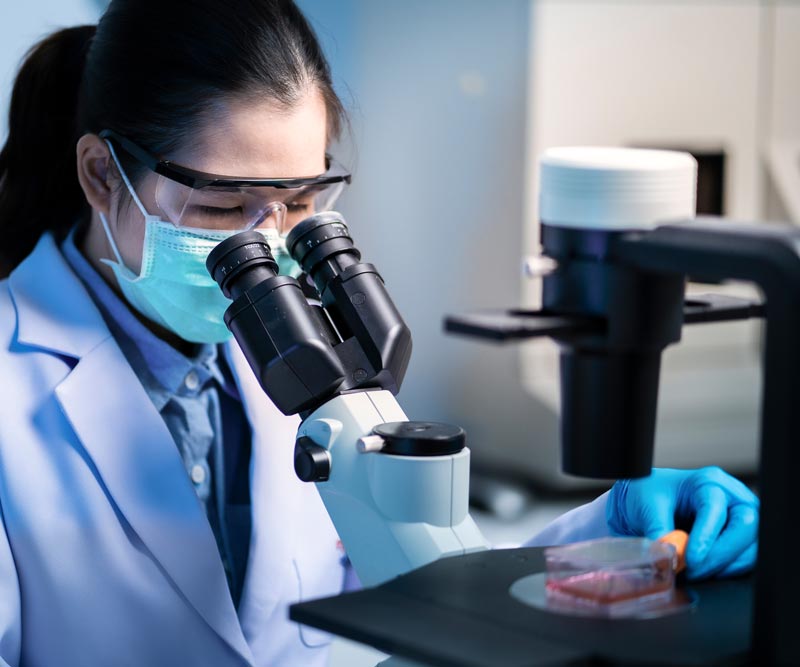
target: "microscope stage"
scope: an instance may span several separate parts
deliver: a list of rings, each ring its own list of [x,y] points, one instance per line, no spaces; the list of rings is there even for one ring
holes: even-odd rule
[[[523,667],[559,664],[683,665],[744,664],[751,643],[752,577],[691,584],[689,588],[698,598],[697,604],[687,611],[655,619],[591,618],[558,614],[520,602],[509,594],[510,587],[519,580],[546,570],[542,547],[490,551],[445,558],[374,588],[291,606],[290,619],[375,647],[382,651],[436,667]]]

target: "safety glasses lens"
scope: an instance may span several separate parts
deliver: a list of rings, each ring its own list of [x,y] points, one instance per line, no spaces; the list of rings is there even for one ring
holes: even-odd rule
[[[344,181],[330,184],[314,184],[293,188],[279,188],[262,186],[240,187],[221,187],[215,186],[193,189],[160,175],[155,194],[156,203],[162,215],[176,226],[218,230],[245,230],[257,228],[275,228],[281,236],[288,234],[292,227],[309,216],[332,208],[345,186]]]

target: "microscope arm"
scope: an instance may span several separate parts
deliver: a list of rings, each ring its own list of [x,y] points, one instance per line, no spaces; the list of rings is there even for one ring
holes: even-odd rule
[[[366,586],[377,585],[443,557],[483,550],[490,547],[468,513],[470,452],[463,446],[456,452],[433,455],[414,455],[414,431],[423,436],[432,425],[422,422],[408,422],[404,440],[393,443],[371,432],[382,424],[407,422],[407,418],[392,394],[384,389],[342,394],[327,402],[304,420],[298,432],[296,468],[302,479],[311,480],[321,472],[329,478],[317,481],[317,488],[361,583]],[[430,450],[430,441],[421,436],[417,441],[420,451]],[[444,452],[458,448],[445,445]]]

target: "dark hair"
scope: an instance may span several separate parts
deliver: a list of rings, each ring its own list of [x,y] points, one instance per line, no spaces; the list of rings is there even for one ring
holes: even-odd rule
[[[0,155],[0,277],[14,268],[31,250],[43,232],[50,230],[61,239],[79,219],[88,219],[88,206],[77,179],[75,145],[80,135],[110,128],[159,156],[177,148],[223,97],[238,96],[268,99],[290,109],[310,86],[316,86],[326,102],[329,138],[338,137],[345,118],[343,107],[333,88],[329,66],[310,25],[292,0],[113,0],[97,25],[63,29],[45,38],[27,53],[14,85],[9,112],[9,135]],[[141,168],[118,154],[133,181]]]

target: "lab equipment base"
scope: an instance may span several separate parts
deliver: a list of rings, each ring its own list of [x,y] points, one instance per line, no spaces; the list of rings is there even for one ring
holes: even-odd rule
[[[565,616],[524,604],[511,596],[508,589],[520,578],[545,571],[543,547],[487,551],[442,559],[371,589],[293,605],[290,610],[290,619],[434,667],[531,667],[535,665],[734,665],[747,663],[751,637],[753,593],[752,577],[691,584],[691,589],[698,597],[698,604],[689,611],[655,619],[609,619]]]

